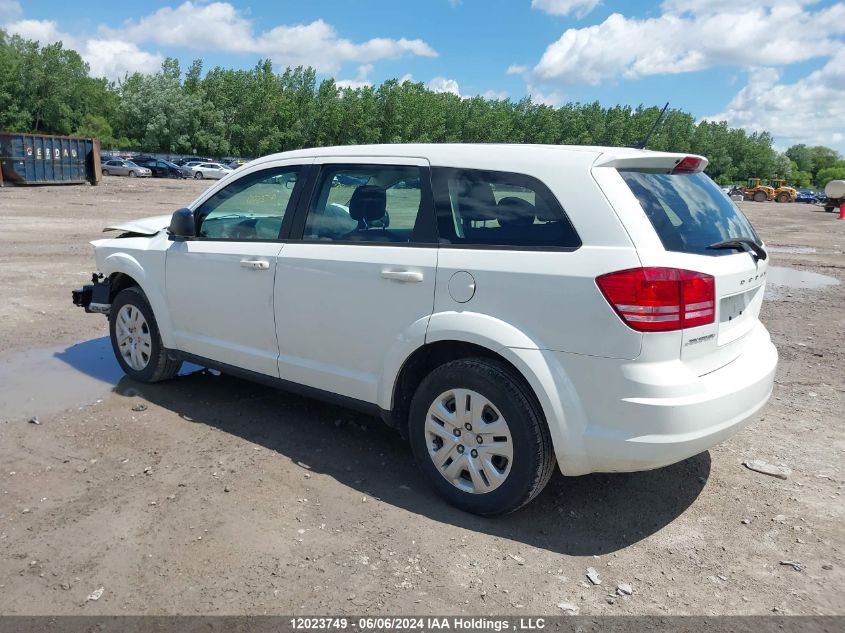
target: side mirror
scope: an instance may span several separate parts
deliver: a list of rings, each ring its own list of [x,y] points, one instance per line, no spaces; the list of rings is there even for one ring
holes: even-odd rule
[[[175,211],[172,216],[168,231],[171,240],[181,241],[195,237],[195,225],[193,213],[189,208],[182,208]]]

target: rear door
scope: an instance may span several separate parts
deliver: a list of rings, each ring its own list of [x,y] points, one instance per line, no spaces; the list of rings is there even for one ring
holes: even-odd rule
[[[274,295],[280,378],[375,404],[385,361],[411,345],[423,341],[433,306],[437,255],[428,162],[420,158],[347,157],[334,159],[317,159],[311,195],[299,214],[291,235],[302,239],[287,242],[278,259]]]
[[[701,171],[707,162],[689,157],[690,168],[676,171],[679,157],[670,156],[652,158],[645,164],[637,158],[614,162],[613,168],[594,168],[594,174],[612,202],[635,244],[643,267],[666,267],[693,271],[713,275],[715,284],[715,304],[711,306],[692,306],[688,309],[715,310],[714,323],[672,332],[646,335],[665,341],[674,336],[680,348],[680,358],[698,375],[709,373],[729,363],[742,353],[746,338],[758,324],[768,264],[763,243],[739,208]],[[756,254],[752,249],[714,248],[717,243],[738,239],[751,241],[763,250]]]

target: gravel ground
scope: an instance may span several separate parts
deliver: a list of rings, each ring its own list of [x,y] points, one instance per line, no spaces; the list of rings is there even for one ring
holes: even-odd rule
[[[107,222],[169,212],[190,202],[208,183],[106,178],[102,186],[0,188],[0,324],[0,614],[361,614],[560,614],[562,601],[576,605],[582,614],[845,614],[845,559],[843,346],[845,285],[810,286],[830,279],[807,276],[770,289],[762,314],[782,357],[773,398],[746,429],[726,443],[682,463],[652,472],[554,479],[539,498],[514,516],[480,519],[447,507],[423,483],[402,440],[376,419],[206,371],[189,372],[166,385],[140,385],[122,377],[108,347],[106,320],[71,307],[69,289],[85,282],[94,266],[90,242]],[[845,280],[845,224],[816,207],[796,204],[741,203],[772,251],[774,265]],[[749,470],[741,462],[756,458],[793,469],[786,481]],[[593,567],[602,583],[595,586],[585,574]],[[630,585],[631,595],[617,595],[620,582]]]

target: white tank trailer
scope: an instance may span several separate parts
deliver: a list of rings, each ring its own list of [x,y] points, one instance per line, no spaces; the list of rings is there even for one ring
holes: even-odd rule
[[[825,187],[825,194],[827,197],[824,208],[828,212],[835,212],[845,201],[845,180],[831,180]]]

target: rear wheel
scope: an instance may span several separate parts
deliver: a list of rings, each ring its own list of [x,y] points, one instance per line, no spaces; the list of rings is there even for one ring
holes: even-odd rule
[[[777,202],[782,203],[786,203],[790,201],[790,197],[789,194],[785,193],[781,193],[776,197]]]
[[[487,358],[471,358],[449,362],[433,370],[421,383],[412,400],[409,421],[409,437],[415,459],[431,485],[452,504],[466,511],[481,515],[494,515],[515,511],[533,499],[545,486],[553,472],[554,459],[549,432],[539,407],[519,376],[503,363]]]
[[[753,200],[757,202],[763,202],[767,200],[767,196],[765,192],[761,191],[758,191],[754,193]]]
[[[151,383],[169,379],[177,374],[183,362],[169,358],[161,340],[160,334],[151,308],[143,292],[138,287],[132,287],[119,292],[112,304],[109,316],[110,337],[114,353],[121,367],[129,377],[139,381]]]

